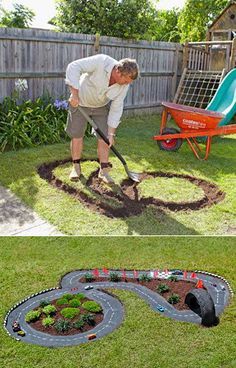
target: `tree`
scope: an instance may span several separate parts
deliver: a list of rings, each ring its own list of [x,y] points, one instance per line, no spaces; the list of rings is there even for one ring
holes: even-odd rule
[[[181,42],[190,41],[201,41],[205,40],[206,36],[207,28],[222,11],[226,7],[229,2],[228,0],[186,0],[185,5],[179,16],[178,22],[178,26],[181,37]]]
[[[178,28],[178,18],[180,13],[180,9],[175,8],[171,10],[159,10],[155,19],[155,21],[153,24],[153,34],[152,38],[159,41],[175,42],[179,42],[180,40],[180,36]]]
[[[57,0],[57,13],[50,23],[55,25],[59,31],[93,34],[98,33],[102,35],[125,38],[144,39],[152,39],[155,19],[157,16],[157,11],[153,5],[151,0]]]
[[[26,28],[30,27],[30,23],[31,23],[35,15],[35,14],[32,10],[27,7],[26,7],[21,4],[14,4],[14,10],[10,11],[5,10],[1,6],[0,11],[0,27],[5,27]]]

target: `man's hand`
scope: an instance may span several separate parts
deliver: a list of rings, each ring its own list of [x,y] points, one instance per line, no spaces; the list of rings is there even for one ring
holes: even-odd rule
[[[109,144],[109,148],[115,144],[115,136],[110,134],[108,134]]]
[[[70,105],[74,108],[78,107],[79,103],[79,91],[76,89],[70,86],[70,90],[71,94],[69,100]]]

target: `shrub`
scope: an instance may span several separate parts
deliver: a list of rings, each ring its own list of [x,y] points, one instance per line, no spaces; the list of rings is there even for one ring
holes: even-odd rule
[[[72,319],[77,316],[80,312],[80,310],[76,308],[71,308],[70,307],[62,309],[60,313],[61,313],[61,315],[65,318]]]
[[[168,298],[168,302],[171,304],[175,304],[179,302],[180,298],[178,294],[173,294]]]
[[[170,289],[168,285],[164,284],[159,284],[158,288],[157,286],[157,291],[161,294],[169,291]]]
[[[95,277],[90,273],[86,273],[84,276],[86,282],[93,282],[95,279]]]
[[[42,300],[40,303],[40,307],[43,308],[51,303],[47,300]]]
[[[82,306],[83,308],[90,312],[98,313],[98,312],[102,311],[102,308],[101,307],[97,302],[93,301],[87,301],[82,304]]]
[[[58,299],[56,302],[57,305],[67,305],[68,304],[68,300],[62,297],[63,298]]]
[[[116,272],[111,272],[109,275],[109,280],[113,282],[117,282],[121,281],[121,276]]]
[[[49,327],[54,324],[55,320],[52,318],[48,316],[49,317],[44,318],[42,321],[42,325],[45,327]]]
[[[96,322],[95,323],[95,318],[93,314],[84,314],[84,316],[83,314],[81,318],[84,322],[85,323],[86,323],[92,326],[94,326]]]
[[[146,274],[142,274],[141,276],[140,274],[139,280],[145,282],[149,282],[153,279],[152,278],[150,275]]]
[[[70,322],[62,319],[59,319],[59,320],[55,322],[54,326],[57,332],[65,332],[69,330],[72,326]]]
[[[41,313],[41,309],[37,309],[39,310],[32,310],[27,313],[25,317],[25,321],[29,323],[29,322],[33,322],[37,321],[40,317]]]
[[[79,307],[81,304],[80,300],[77,298],[73,298],[75,299],[72,299],[69,301],[69,305],[72,307]]]
[[[85,298],[86,297],[85,294],[81,293],[79,293],[75,295],[76,298],[80,300]]]
[[[75,296],[73,294],[67,293],[68,294],[64,294],[62,297],[62,298],[67,300],[68,301],[74,298]]]
[[[85,322],[81,317],[79,320],[73,323],[73,327],[77,329],[82,329],[85,324]]]
[[[174,282],[177,282],[178,280],[177,276],[173,275],[172,275],[167,279]]]
[[[57,311],[56,307],[50,304],[46,306],[45,306],[42,311],[44,314],[49,315],[53,314]]]

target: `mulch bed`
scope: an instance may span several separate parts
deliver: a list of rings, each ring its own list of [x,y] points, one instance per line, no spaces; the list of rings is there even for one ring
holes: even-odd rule
[[[71,328],[70,330],[63,332],[57,332],[53,325],[48,327],[44,327],[42,324],[42,319],[46,317],[43,313],[40,317],[38,321],[32,322],[29,323],[31,327],[37,330],[51,335],[60,336],[64,335],[67,336],[77,334],[91,330],[103,320],[103,314],[102,312],[96,313],[89,312],[81,307],[82,306],[79,307],[80,311],[79,315],[72,319],[67,319],[63,317],[60,313],[60,311],[66,307],[71,307],[68,305],[58,305],[56,304],[56,300],[54,300],[49,303],[53,305],[57,308],[57,312],[51,317],[56,320],[55,321],[55,322],[60,319],[67,320],[72,323],[77,321],[83,314],[93,314],[95,318],[95,325],[91,326],[87,324],[84,325],[82,329]],[[90,300],[84,297],[83,302],[88,301]],[[35,310],[38,309],[37,307]]]
[[[98,170],[94,171],[87,180],[86,184],[99,198],[95,199],[84,193],[65,183],[55,176],[53,170],[57,167],[65,164],[71,161],[71,159],[64,159],[41,165],[38,169],[38,174],[49,183],[56,188],[61,190],[80,201],[85,206],[91,210],[111,218],[126,218],[132,216],[136,216],[142,213],[147,206],[153,206],[161,208],[165,208],[175,212],[180,211],[186,211],[190,210],[194,211],[211,206],[221,201],[225,198],[225,193],[220,190],[215,184],[206,181],[192,176],[173,173],[161,172],[154,172],[144,173],[140,175],[140,181],[150,178],[164,177],[165,178],[179,178],[184,179],[201,188],[204,194],[202,198],[198,200],[190,202],[170,202],[150,197],[145,198],[140,195],[138,188],[139,183],[135,183],[130,179],[124,179],[120,186],[121,194],[117,193],[102,183],[98,178]],[[106,200],[112,200],[115,206],[110,205]],[[95,159],[83,160],[86,161],[98,161]]]
[[[185,304],[185,298],[187,293],[192,290],[195,286],[196,282],[192,281],[179,280],[177,281],[172,281],[164,279],[153,279],[150,281],[138,281],[137,279],[131,278],[127,278],[125,279],[120,280],[122,281],[129,282],[144,286],[150,289],[155,292],[157,292],[157,287],[161,284],[165,284],[169,286],[170,290],[170,291],[160,294],[163,297],[167,300],[174,292],[174,294],[178,294],[180,298],[179,302],[173,305],[176,309],[181,310],[191,309]],[[96,277],[96,279],[90,283],[109,281],[109,279],[105,277]],[[86,281],[84,277],[83,277],[78,281],[83,283],[87,282]]]

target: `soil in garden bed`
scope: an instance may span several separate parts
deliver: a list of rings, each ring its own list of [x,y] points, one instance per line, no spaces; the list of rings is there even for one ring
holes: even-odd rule
[[[194,288],[196,284],[196,282],[188,280],[184,280],[172,281],[164,279],[153,279],[150,281],[139,281],[136,279],[130,278],[126,278],[125,281],[122,277],[122,282],[129,282],[144,286],[150,289],[155,292],[157,292],[157,289],[160,284],[165,284],[171,289],[167,292],[163,292],[165,293],[159,294],[167,300],[173,294],[178,294],[180,298],[179,302],[173,305],[176,309],[181,310],[187,310],[190,308],[184,303],[186,295],[186,294]],[[96,282],[100,282],[109,281],[109,279],[105,277],[96,277],[96,279],[90,283]],[[79,281],[83,283],[87,282],[86,281],[84,277],[82,277]]]
[[[165,201],[152,197],[142,197],[139,192],[138,187],[138,183],[134,183],[131,179],[124,179],[119,188],[119,193],[110,187],[104,185],[98,178],[98,170],[92,172],[86,183],[87,187],[98,197],[95,199],[83,192],[78,190],[72,186],[65,183],[55,176],[53,170],[57,167],[71,161],[70,159],[66,159],[43,164],[38,169],[39,175],[53,186],[65,192],[78,200],[85,206],[91,210],[99,213],[111,218],[124,218],[141,214],[147,206],[155,206],[161,208],[166,208],[174,212],[181,211],[186,211],[190,210],[195,211],[205,207],[209,207],[221,201],[225,198],[225,193],[220,190],[215,184],[189,175],[161,172],[152,172],[140,174],[140,181],[151,178],[156,178],[160,177],[169,178],[179,178],[184,179],[202,189],[203,193],[203,197],[195,201],[190,202],[184,201],[177,202],[169,201]],[[112,201],[114,206],[110,205],[107,201]],[[94,158],[89,161],[97,161]]]
[[[56,323],[59,319],[68,320],[71,324],[77,321],[81,316],[88,313],[93,315],[94,317],[95,324],[92,326],[86,323],[81,329],[72,328],[67,331],[63,332],[57,332],[53,325],[48,327],[44,327],[42,324],[42,319],[46,317],[43,313],[40,317],[38,321],[32,322],[29,323],[31,327],[39,331],[52,335],[59,336],[63,335],[67,336],[77,334],[88,331],[92,329],[97,325],[102,322],[103,318],[103,314],[102,312],[96,313],[89,312],[81,307],[81,305],[79,308],[81,313],[72,319],[67,319],[63,317],[60,313],[61,310],[67,307],[71,307],[68,305],[57,305],[56,302],[59,299],[49,302],[57,308],[57,312],[51,317],[55,320]],[[85,298],[84,297],[83,302],[88,301],[91,299]],[[35,308],[36,311],[39,308]]]

